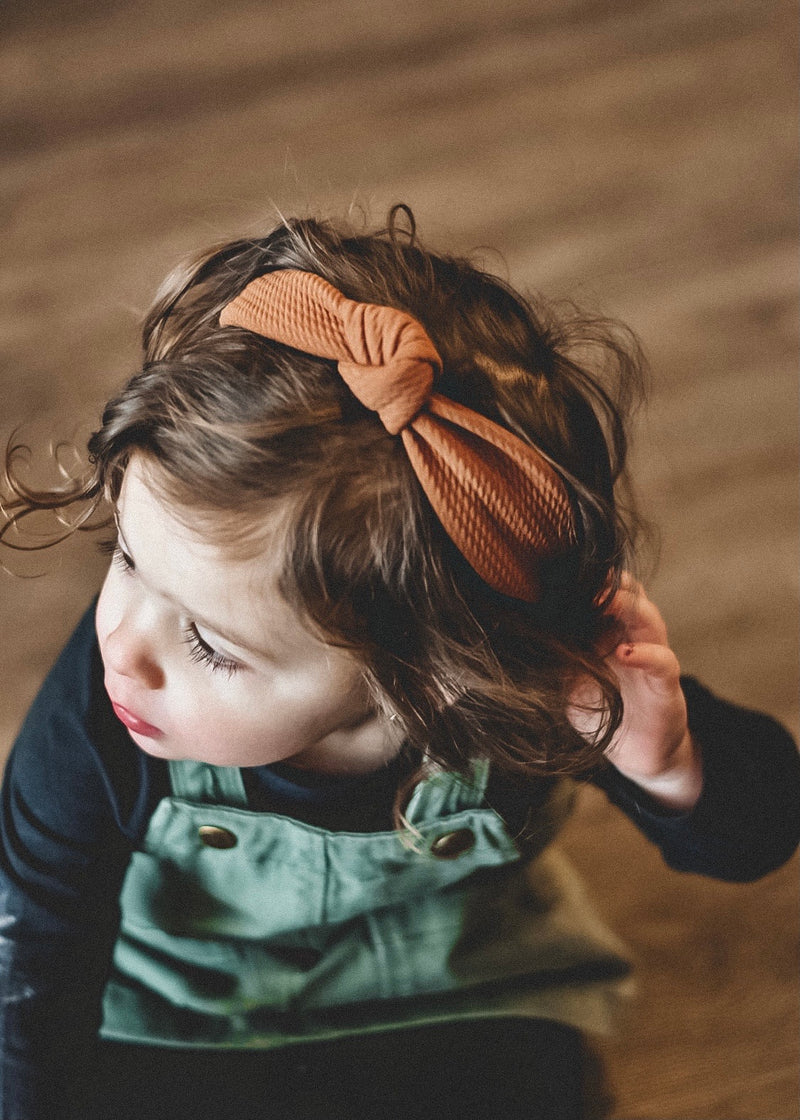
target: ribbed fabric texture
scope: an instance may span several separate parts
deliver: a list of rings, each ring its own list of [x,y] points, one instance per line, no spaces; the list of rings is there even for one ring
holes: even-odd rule
[[[539,598],[538,560],[562,552],[576,541],[574,519],[568,493],[558,474],[538,451],[511,432],[469,408],[432,391],[435,379],[442,369],[441,357],[420,322],[399,309],[351,301],[319,275],[284,269],[256,278],[221,312],[220,325],[241,327],[305,352],[337,362],[340,375],[363,405],[377,413],[389,433],[400,434],[413,468],[440,522],[466,560],[489,586],[509,596],[532,602]]]

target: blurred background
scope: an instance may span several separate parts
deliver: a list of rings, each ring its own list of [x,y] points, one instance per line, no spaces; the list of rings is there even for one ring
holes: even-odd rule
[[[273,225],[277,213],[367,217],[377,224],[396,200],[413,205],[423,240],[445,249],[469,252],[520,288],[571,298],[629,323],[642,339],[653,369],[650,405],[636,429],[635,474],[642,513],[660,528],[660,556],[650,584],[684,666],[722,694],[777,715],[797,733],[797,148],[795,4],[784,0],[404,0],[229,0],[39,0],[35,6],[12,1],[5,6],[0,57],[2,164],[0,437],[4,443],[17,424],[36,447],[50,438],[79,439],[95,425],[103,400],[137,364],[139,322],[164,274],[183,257],[213,242]],[[585,791],[564,839],[606,917],[630,944],[639,966],[640,996],[623,1035],[604,1044],[622,1120],[796,1120],[798,1112],[797,861],[753,885],[731,886],[669,872],[633,827],[592,791]],[[0,573],[1,691],[0,758],[56,652],[99,585],[104,566],[91,540],[84,539],[16,566],[24,580]]]

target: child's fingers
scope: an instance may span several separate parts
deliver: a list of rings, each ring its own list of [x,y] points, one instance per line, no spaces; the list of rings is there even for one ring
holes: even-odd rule
[[[613,656],[615,670],[633,670],[645,673],[652,683],[658,682],[672,688],[680,676],[680,665],[674,652],[666,645],[650,642],[624,642],[617,646]]]
[[[618,621],[623,628],[627,639],[632,642],[643,641],[667,643],[666,626],[658,608],[647,596],[641,585],[631,582],[630,586],[622,587],[617,591],[608,605],[607,612]]]

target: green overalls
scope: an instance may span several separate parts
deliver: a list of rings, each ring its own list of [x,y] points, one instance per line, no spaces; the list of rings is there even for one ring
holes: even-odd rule
[[[592,914],[569,864],[549,843],[570,806],[567,783],[558,786],[541,813],[540,852],[524,862],[498,814],[483,803],[489,765],[477,764],[472,780],[439,772],[416,787],[406,811],[408,832],[332,832],[276,814],[250,811],[240,770],[182,761],[169,763],[173,795],[161,801],[153,814],[142,851],[134,853],[121,893],[121,928],[104,1002],[103,1037],[172,1046],[258,1048],[440,1020],[518,1014],[557,1019],[586,1029],[605,1030],[628,971],[620,943]]]

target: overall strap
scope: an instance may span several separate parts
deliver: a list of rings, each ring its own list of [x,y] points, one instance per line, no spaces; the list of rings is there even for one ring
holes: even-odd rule
[[[219,767],[197,761],[181,759],[168,761],[172,792],[175,797],[197,802],[219,804],[240,808],[247,808],[248,803],[241,771],[238,767]]]
[[[470,807],[480,807],[483,803],[488,783],[490,771],[490,763],[488,759],[482,758],[473,761],[471,779],[462,778],[461,782],[466,784],[468,792],[465,791],[465,795],[469,800]]]
[[[487,759],[477,759],[472,763],[470,775],[462,775],[447,771],[436,771],[416,786],[404,814],[406,819],[413,827],[435,818],[484,807],[484,800],[489,777],[490,765]]]

